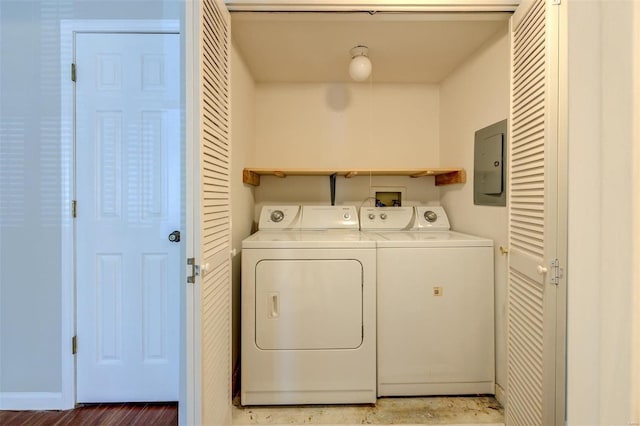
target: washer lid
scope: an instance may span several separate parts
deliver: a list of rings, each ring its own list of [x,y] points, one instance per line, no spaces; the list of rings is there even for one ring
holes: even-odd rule
[[[376,238],[378,248],[413,248],[454,247],[493,247],[493,241],[488,239],[472,235],[449,231],[441,232],[436,231],[430,232],[422,232],[418,231],[408,232],[398,232],[391,231],[387,232],[369,233]]]
[[[303,230],[285,231],[276,231],[266,230],[255,233],[242,241],[242,249],[260,248],[258,249],[281,248],[340,248],[344,249],[351,248],[375,248],[376,244],[371,235],[368,235],[355,230],[323,230],[307,231]]]

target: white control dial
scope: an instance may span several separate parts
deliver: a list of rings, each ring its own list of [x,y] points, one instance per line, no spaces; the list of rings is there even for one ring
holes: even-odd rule
[[[387,219],[387,215],[386,213],[382,213],[381,212],[380,217],[382,220],[386,220]]]
[[[370,214],[369,212],[368,217],[370,220],[374,220],[375,218],[375,214],[371,213]]]
[[[436,221],[437,219],[437,214],[433,211],[429,210],[424,213],[424,217],[426,221],[432,223]]]
[[[350,213],[344,213],[343,217],[345,220],[349,220],[351,217]]]
[[[283,211],[279,210],[276,210],[271,213],[270,217],[272,221],[277,223],[278,222],[282,221],[284,217],[284,215]]]

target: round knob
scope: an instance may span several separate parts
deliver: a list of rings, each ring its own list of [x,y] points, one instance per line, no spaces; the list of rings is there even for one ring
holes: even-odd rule
[[[169,241],[172,242],[180,242],[180,231],[176,230],[176,231],[171,232],[168,236]]]
[[[370,214],[369,212],[368,217],[370,220],[374,220],[375,218],[375,214],[371,213]]]
[[[538,265],[537,268],[537,272],[541,275],[543,275],[547,273],[547,268],[541,265]]]
[[[284,213],[280,210],[276,210],[271,213],[270,217],[272,221],[277,223],[278,222],[282,221],[284,217]]]
[[[350,217],[350,213],[344,213],[343,217],[345,220],[349,220],[351,216]]]
[[[424,213],[424,217],[426,221],[432,223],[436,221],[437,219],[437,214],[433,211],[429,210]]]
[[[382,213],[381,212],[380,217],[382,220],[386,220],[387,216],[387,214],[386,213]]]

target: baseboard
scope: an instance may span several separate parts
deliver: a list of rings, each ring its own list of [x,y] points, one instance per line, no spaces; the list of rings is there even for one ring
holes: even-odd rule
[[[73,408],[65,405],[62,392],[0,392],[0,410],[61,410]]]

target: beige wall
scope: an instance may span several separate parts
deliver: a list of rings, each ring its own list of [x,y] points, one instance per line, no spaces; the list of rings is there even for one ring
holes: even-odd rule
[[[437,165],[439,158],[439,106],[438,87],[431,85],[405,85],[393,84],[375,85],[363,84],[259,84],[256,91],[256,160],[261,167],[334,168],[374,168],[425,167]]]
[[[391,168],[434,167],[439,165],[439,86],[419,84],[335,84],[258,84],[256,91],[256,138],[255,167],[294,168]],[[414,203],[436,202],[440,194],[431,177],[417,179],[394,177],[361,177],[350,179],[338,178],[336,193],[337,204],[361,204],[370,194],[370,186],[394,186],[405,190],[406,199]],[[282,202],[329,203],[329,178],[291,177],[284,179],[263,177],[263,183],[256,191],[257,208],[266,203]]]
[[[231,150],[231,197],[232,219],[232,249],[236,250],[237,254],[232,261],[232,311],[233,315],[232,328],[232,360],[235,367],[239,353],[240,295],[241,243],[250,233],[253,220],[254,200],[253,187],[242,184],[242,169],[253,160],[254,152],[255,126],[254,128],[255,114],[254,109],[255,85],[251,75],[241,57],[233,45],[231,60],[232,119],[231,134],[232,145]]]
[[[498,249],[500,245],[507,247],[507,207],[483,206],[474,206],[473,198],[474,132],[478,130],[508,117],[509,105],[509,44],[507,28],[505,23],[505,29],[498,34],[479,51],[442,83],[440,97],[440,164],[452,164],[463,167],[467,170],[467,184],[441,187],[441,201],[447,212],[453,229],[490,238],[494,241],[496,320],[496,381],[502,388],[506,388],[506,257],[501,255]]]

